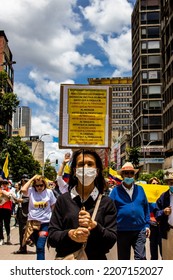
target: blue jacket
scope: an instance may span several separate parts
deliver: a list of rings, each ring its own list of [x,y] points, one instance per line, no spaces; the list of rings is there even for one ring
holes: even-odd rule
[[[150,216],[149,205],[144,191],[142,187],[138,185],[134,185],[134,189],[132,197],[132,200],[130,197],[123,187],[119,185],[112,190],[109,196],[114,200],[117,210],[117,230],[120,231],[133,231],[145,229],[147,226],[149,229]]]

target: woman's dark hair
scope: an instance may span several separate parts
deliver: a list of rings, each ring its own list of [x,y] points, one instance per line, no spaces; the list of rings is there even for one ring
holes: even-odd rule
[[[74,152],[72,156],[70,168],[71,170],[69,180],[69,190],[70,190],[75,186],[77,185],[78,180],[76,176],[75,175],[75,170],[77,162],[77,158],[80,154],[87,155],[91,155],[95,158],[96,162],[96,167],[98,170],[98,174],[94,181],[95,185],[97,188],[99,192],[99,193],[103,193],[106,186],[106,183],[103,174],[103,167],[101,159],[99,155],[93,150],[85,150],[81,149],[79,150]]]

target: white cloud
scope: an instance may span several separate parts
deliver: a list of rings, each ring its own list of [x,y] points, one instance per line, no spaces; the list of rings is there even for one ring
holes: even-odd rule
[[[17,81],[14,85],[14,91],[17,95],[19,100],[21,101],[22,99],[22,104],[27,106],[30,103],[34,103],[39,105],[37,106],[44,106],[47,104],[42,99],[37,97],[33,89],[25,84],[18,82]]]
[[[130,3],[126,0],[96,0],[84,1],[85,8],[77,7],[78,1],[76,0],[5,0],[1,6],[0,13],[0,25],[2,30],[4,30],[7,37],[9,46],[13,54],[13,58],[17,63],[13,69],[16,69],[15,78],[15,85],[14,92],[17,93],[22,105],[30,106],[32,109],[32,135],[40,135],[48,132],[53,136],[57,137],[59,128],[59,107],[60,85],[62,83],[72,84],[87,80],[91,73],[98,77],[100,73],[100,68],[105,73],[114,67],[115,69],[113,76],[120,76],[131,70],[131,42],[130,27],[132,7]],[[58,149],[57,143],[46,143],[45,148],[46,153],[53,149]]]
[[[84,8],[80,8],[84,16],[90,23],[95,29],[97,33],[102,34],[118,33],[119,35],[123,30],[123,29],[130,25],[131,19],[130,17],[132,12],[132,7],[127,0],[90,0],[91,5]]]
[[[108,37],[107,41],[105,41],[103,37],[101,35],[97,35],[95,34],[91,35],[91,38],[96,41],[99,45],[104,51],[109,60],[109,63],[117,68],[114,74],[117,73],[121,74],[126,73],[131,71],[131,32],[129,29],[126,33],[122,33],[120,36],[112,38],[113,37]]]

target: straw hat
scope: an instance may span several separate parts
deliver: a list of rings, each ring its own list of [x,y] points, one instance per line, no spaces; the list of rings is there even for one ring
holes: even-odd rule
[[[173,180],[173,173],[166,173],[164,177],[165,182],[166,181],[171,180]]]
[[[140,169],[134,169],[134,168],[131,162],[126,162],[122,167],[119,171],[118,169],[118,173],[121,175],[123,171],[134,171],[135,175],[139,170]]]

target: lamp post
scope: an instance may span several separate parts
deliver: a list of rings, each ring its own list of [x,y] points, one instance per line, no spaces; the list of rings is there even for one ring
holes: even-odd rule
[[[44,176],[44,174],[45,164],[43,164],[42,172],[42,176]],[[50,152],[47,157],[48,160],[50,158],[48,157],[52,154],[55,154],[55,152]]]
[[[145,148],[143,147],[144,161],[144,169],[145,171],[146,163],[146,152],[145,152],[147,147],[152,143],[157,141],[152,140],[150,141],[149,141],[147,145],[146,144]]]

